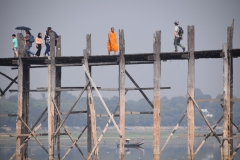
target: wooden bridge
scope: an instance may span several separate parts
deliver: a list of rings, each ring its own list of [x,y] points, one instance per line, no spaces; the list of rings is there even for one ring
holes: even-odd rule
[[[232,131],[235,126],[240,133],[239,127],[232,120],[233,115],[232,108],[233,102],[240,101],[240,98],[233,98],[233,58],[240,57],[240,49],[233,49],[232,46],[234,23],[227,29],[227,43],[223,44],[221,49],[217,50],[199,51],[195,51],[195,31],[194,26],[188,26],[187,37],[188,35],[188,52],[173,52],[161,53],[161,31],[156,31],[154,36],[153,49],[153,53],[147,53],[125,54],[125,48],[124,31],[119,29],[119,55],[115,56],[93,56],[91,50],[91,34],[86,36],[87,45],[83,52],[83,56],[67,57],[61,57],[61,36],[59,37],[56,48],[55,43],[54,35],[50,35],[51,39],[50,46],[50,57],[24,57],[24,45],[23,36],[20,32],[17,36],[19,45],[19,58],[0,58],[0,66],[8,66],[18,70],[18,75],[13,79],[2,73],[1,74],[12,81],[5,89],[0,89],[1,96],[8,90],[13,83],[17,83],[18,87],[17,90],[10,90],[13,92],[18,92],[18,112],[11,114],[0,114],[0,116],[8,117],[13,116],[17,116],[16,127],[16,151],[10,159],[16,158],[18,160],[27,159],[28,155],[27,147],[29,138],[34,138],[46,152],[50,160],[54,160],[54,139],[57,139],[56,149],[58,154],[58,159],[65,159],[73,147],[76,147],[84,159],[99,159],[98,152],[98,146],[109,126],[112,121],[120,137],[119,154],[119,159],[125,159],[124,152],[125,130],[125,114],[132,114],[125,111],[125,95],[128,90],[139,90],[152,108],[153,112],[148,112],[144,114],[153,114],[153,160],[159,160],[161,154],[185,116],[187,116],[188,128],[187,136],[188,154],[188,160],[193,160],[196,155],[206,141],[208,137],[213,136],[218,140],[221,153],[222,160],[234,159],[237,152],[240,147],[239,143],[237,148],[233,148],[233,139],[237,138]],[[160,146],[160,108],[160,89],[170,89],[170,87],[160,87],[161,78],[161,61],[166,61],[169,60],[188,60],[187,106],[185,112],[170,134],[162,148]],[[222,99],[217,99],[197,100],[194,98],[195,76],[195,59],[203,59],[205,58],[219,58],[223,59],[223,80],[224,82]],[[101,66],[104,65],[119,65],[119,88],[105,90],[119,90],[119,104],[115,109],[113,113],[110,112],[99,91],[105,89],[96,86],[91,75],[91,66]],[[88,123],[79,135],[77,139],[74,139],[64,124],[69,115],[84,92],[87,92],[87,111],[80,111],[77,113],[87,113],[87,121]],[[132,65],[135,64],[153,64],[153,68],[154,75],[153,77],[154,83],[152,88],[141,88],[126,70],[124,65]],[[48,91],[48,106],[40,116],[32,127],[29,127],[28,121],[29,115],[29,92],[40,91]],[[85,72],[83,76],[86,80],[85,87],[61,87],[61,67],[78,66],[83,68]],[[201,101],[222,101],[223,114],[216,124],[211,125],[197,104]],[[101,101],[107,113],[109,119],[100,136],[97,138],[96,129],[96,116],[94,105],[92,90],[95,90]],[[210,130],[210,132],[203,135],[204,139],[198,148],[194,151],[194,110],[195,106],[200,113]],[[34,90],[30,88],[30,68],[48,68],[48,87]],[[74,105],[70,106],[65,118],[62,118],[60,106],[60,96],[61,92],[61,91],[82,90]],[[60,154],[60,128],[64,128],[65,132],[71,139],[72,145],[66,153]],[[48,147],[43,146],[37,136],[36,132],[47,119],[48,123]],[[80,146],[77,143],[85,131],[88,133],[87,142],[88,153],[83,153]],[[147,89],[151,89],[154,91],[153,104],[143,92]],[[128,76],[136,88],[125,88],[125,76]],[[216,134],[215,129],[223,119],[223,125],[222,134]],[[120,127],[115,123],[114,116],[119,109]],[[142,114],[141,112],[134,112],[134,114]]]

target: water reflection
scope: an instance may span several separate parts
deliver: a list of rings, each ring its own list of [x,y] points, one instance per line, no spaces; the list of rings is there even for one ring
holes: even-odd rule
[[[139,159],[144,160],[151,160],[152,158],[153,151],[151,142],[147,142],[140,147],[132,148],[128,147],[127,149],[125,146],[125,160],[135,160]],[[178,145],[176,144],[170,143],[162,153],[161,156],[161,160],[187,160],[187,145],[182,143]],[[220,152],[220,147],[217,141],[208,141],[198,153],[195,158],[197,160],[217,160],[221,159]],[[118,160],[119,156],[119,150],[113,142],[112,144],[101,144],[99,150],[99,154],[100,160]],[[30,160],[44,160],[48,159],[48,155],[40,146],[35,143],[30,143],[28,151]],[[15,145],[14,143],[10,145],[8,141],[0,141],[0,159],[5,160],[9,159],[15,151]],[[66,158],[66,160],[84,160],[84,159],[76,148],[75,146]],[[61,158],[65,153],[69,149],[70,145],[61,145]],[[87,149],[86,145],[80,145],[80,147],[83,152],[86,157],[87,155]],[[240,153],[239,151],[234,159],[240,159]],[[55,151],[55,157],[57,154]],[[48,145],[43,145],[46,147]],[[197,146],[196,144],[195,150]]]

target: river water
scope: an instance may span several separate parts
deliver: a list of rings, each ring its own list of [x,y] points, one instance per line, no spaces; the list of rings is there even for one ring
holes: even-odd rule
[[[179,139],[173,139],[167,146],[161,155],[161,160],[186,160],[187,154],[187,140],[185,139],[177,140]],[[146,139],[146,143],[142,145],[142,148],[125,148],[125,160],[151,160],[153,151],[152,148],[152,142],[147,140]],[[219,143],[215,139],[211,139],[206,142],[202,148],[198,153],[195,158],[197,160],[221,160],[220,154],[220,150]],[[118,149],[114,143],[114,139],[112,143],[101,143],[99,150],[99,154],[100,160],[118,160],[119,155],[118,153]],[[30,160],[47,160],[47,154],[35,141],[31,140],[29,143],[29,147],[28,152]],[[12,155],[15,151],[15,145],[14,141],[9,142],[9,140],[3,140],[3,138],[0,142],[0,160],[8,160]],[[79,151],[74,147],[65,159],[70,160],[82,160],[84,159],[81,155]],[[64,141],[62,146],[61,144],[61,158],[65,154],[70,147],[70,143],[66,143],[64,146]],[[86,156],[87,149],[86,145],[79,145],[82,151]],[[200,142],[203,139],[194,141],[196,145],[195,147],[195,151]],[[240,160],[240,151],[236,154],[235,160]],[[235,148],[239,141],[238,139],[235,143]],[[47,149],[46,141],[44,145]],[[57,153],[55,153],[56,158]]]

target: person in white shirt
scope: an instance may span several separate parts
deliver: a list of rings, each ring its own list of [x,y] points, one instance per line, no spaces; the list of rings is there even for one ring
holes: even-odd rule
[[[180,22],[176,21],[173,23],[175,24],[174,33],[174,40],[175,52],[177,52],[178,51],[177,46],[181,47],[183,49],[183,53],[185,51],[185,47],[180,44],[180,40],[183,38],[178,34],[179,30],[179,23]]]

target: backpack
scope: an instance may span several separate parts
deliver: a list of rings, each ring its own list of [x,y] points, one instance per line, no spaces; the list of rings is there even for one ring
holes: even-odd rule
[[[31,43],[35,42],[35,39],[33,35],[30,35],[29,43],[30,42]]]
[[[184,32],[182,28],[182,27],[179,26],[178,29],[178,34],[181,38],[183,36]]]

